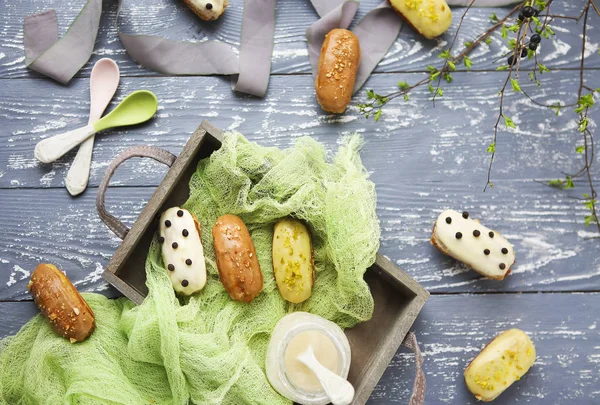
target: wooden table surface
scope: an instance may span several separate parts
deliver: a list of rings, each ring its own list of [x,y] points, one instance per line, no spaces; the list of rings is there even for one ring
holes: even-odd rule
[[[572,197],[587,192],[584,182],[576,182],[576,189],[565,192],[535,183],[578,170],[583,161],[573,151],[580,142],[575,112],[567,111],[558,116],[509,91],[506,101],[507,111],[519,128],[499,134],[493,180],[496,187],[484,193],[488,158],[486,151],[498,111],[497,95],[507,74],[495,71],[507,49],[499,34],[473,52],[473,72],[459,71],[433,107],[427,89],[417,90],[408,101],[392,102],[378,123],[363,118],[354,107],[341,117],[325,114],[316,103],[303,32],[317,17],[308,0],[279,1],[271,80],[268,93],[263,99],[232,93],[228,77],[164,77],[138,65],[129,59],[115,33],[116,1],[105,1],[101,29],[93,57],[67,87],[24,68],[22,23],[25,15],[55,7],[63,33],[85,0],[56,0],[20,1],[0,0],[0,190],[0,338],[14,333],[37,312],[25,285],[38,262],[51,262],[61,267],[82,291],[94,291],[113,297],[119,294],[101,279],[101,274],[120,242],[99,220],[94,203],[96,189],[106,167],[119,151],[133,145],[150,144],[178,153],[198,124],[205,118],[224,130],[235,129],[263,145],[286,147],[302,136],[312,136],[334,151],[342,135],[359,131],[367,141],[361,156],[377,187],[382,252],[433,293],[414,327],[424,353],[427,382],[426,404],[476,404],[463,382],[462,371],[483,345],[504,329],[515,327],[525,330],[537,345],[538,359],[529,373],[494,402],[498,404],[600,404],[600,245],[593,228],[584,227],[585,207]],[[103,57],[115,58],[122,72],[121,86],[110,108],[132,90],[149,89],[158,95],[159,114],[147,124],[113,131],[97,137],[89,189],[81,196],[73,199],[64,188],[64,178],[75,154],[71,152],[55,164],[43,165],[34,160],[33,149],[38,140],[87,123],[89,74],[94,62]],[[487,281],[429,245],[430,230],[439,212],[447,207],[467,211],[514,242],[518,261],[511,275],[503,281]],[[202,23],[176,0],[125,0],[124,29],[129,32],[159,34],[175,39],[215,38],[238,46],[243,2],[233,0],[224,17],[213,23]],[[540,59],[552,72],[543,75],[539,89],[523,74],[522,87],[542,101],[574,103],[579,77],[582,26],[570,21],[557,21],[553,26],[558,38],[541,42]],[[385,95],[402,79],[412,83],[424,77],[427,65],[441,66],[438,54],[447,47],[462,12],[457,8],[451,33],[436,40],[424,40],[406,25],[388,54],[365,85]],[[167,170],[153,161],[136,160],[121,167],[108,194],[107,209],[132,224]],[[407,403],[412,383],[415,359],[402,349],[395,357],[369,401],[370,405]],[[600,18],[591,12],[585,77],[590,88],[600,87]],[[471,40],[489,26],[490,9],[471,10],[457,43]],[[554,14],[578,15],[584,0],[555,1]],[[359,9],[360,17],[376,5],[378,0],[364,0]],[[593,128],[600,118],[599,108],[590,110]],[[501,17],[508,9],[495,9]],[[365,99],[362,90],[354,100]]]

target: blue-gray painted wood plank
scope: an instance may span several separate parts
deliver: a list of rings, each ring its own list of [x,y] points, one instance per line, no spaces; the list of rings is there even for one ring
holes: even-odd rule
[[[232,1],[223,17],[215,22],[203,22],[187,9],[180,0],[124,0],[123,27],[126,32],[160,35],[177,40],[217,39],[238,47],[243,1]],[[0,0],[0,9],[5,10],[0,17],[2,36],[0,43],[0,78],[29,77],[41,77],[37,73],[28,71],[24,65],[22,25],[25,16],[53,8],[57,10],[59,21],[60,33],[64,32],[87,0],[40,0],[33,2],[15,2],[8,0]],[[318,18],[309,1],[280,1],[278,4],[272,72],[281,74],[311,72],[307,57],[305,29]],[[377,68],[376,72],[422,71],[429,65],[439,65],[440,61],[437,56],[451,41],[463,11],[457,7],[454,11],[453,24],[446,34],[435,40],[426,40],[415,33],[409,26],[405,25],[397,40],[386,57]],[[138,65],[129,58],[117,36],[115,23],[117,7],[117,1],[105,0],[101,27],[93,57],[80,74],[88,77],[94,62],[102,57],[110,57],[117,60],[124,75],[133,76],[157,75]],[[544,41],[540,48],[541,62],[552,68],[577,68],[581,50],[581,26],[570,20],[556,20],[552,25],[557,35],[556,41]],[[508,8],[472,9],[464,23],[456,45],[475,39],[491,25],[489,17],[495,11],[500,18],[508,12]],[[495,32],[491,46],[484,45],[471,54],[475,70],[493,70],[503,62],[508,49],[499,32]],[[598,32],[600,19],[592,13],[590,18],[588,67],[600,67],[600,58],[596,53],[600,44]],[[553,13],[578,17],[585,0],[570,1],[555,1],[552,7]],[[376,6],[381,0],[362,0],[355,22]]]
[[[478,186],[476,198],[470,186],[455,183],[434,185],[408,184],[392,188],[378,186],[378,213],[382,227],[381,252],[434,293],[522,291],[600,291],[600,258],[597,253],[598,239],[588,238],[592,233],[583,226],[584,208],[579,202],[553,189],[526,182],[515,181],[499,185],[494,193],[481,193]],[[30,273],[41,262],[51,262],[63,269],[82,291],[104,291],[108,286],[99,276],[120,242],[104,225],[96,214],[94,192],[89,192],[74,200],[63,189],[0,189],[0,221],[3,225],[0,229],[0,300],[22,300],[28,297],[26,287]],[[472,215],[505,235],[515,245],[517,261],[510,275],[503,281],[488,280],[436,250],[429,242],[433,222],[441,210],[448,207],[469,210]],[[117,187],[109,189],[107,201],[108,209],[129,224],[134,222],[154,190],[150,187]],[[109,289],[108,296],[114,296],[114,291]]]
[[[223,129],[237,129],[256,142],[269,146],[289,147],[298,137],[308,135],[332,148],[338,143],[340,134],[362,133],[368,142],[363,153],[364,162],[378,185],[399,188],[399,183],[455,181],[481,190],[486,183],[488,154],[486,150],[493,137],[493,126],[498,115],[498,92],[506,79],[506,72],[454,73],[454,82],[443,85],[444,96],[433,105],[427,87],[417,89],[408,102],[398,99],[389,103],[379,123],[361,116],[355,104],[342,116],[329,115],[321,110],[315,100],[312,78],[307,75],[273,76],[266,98],[262,99],[233,93],[226,79],[212,77],[124,78],[110,110],[131,91],[147,88],[156,93],[159,100],[159,111],[155,118],[143,125],[107,131],[96,138],[90,185],[98,185],[106,167],[118,152],[132,145],[151,144],[177,153],[204,117]],[[87,124],[89,110],[88,79],[75,80],[68,88],[47,80],[3,80],[5,95],[0,101],[0,117],[3,127],[0,137],[0,188],[61,187],[75,151],[51,165],[42,165],[34,159],[33,150],[39,140]],[[580,168],[583,156],[575,154],[575,147],[582,142],[576,123],[577,116],[570,107],[557,117],[552,110],[535,105],[524,96],[509,89],[505,101],[505,111],[519,128],[507,131],[502,124],[497,144],[498,153],[493,175],[494,182],[510,179],[528,180],[560,176],[561,171],[574,172]],[[521,76],[522,89],[542,103],[575,103],[579,76],[571,71],[560,71],[542,75],[539,89],[525,74]],[[143,164],[124,167],[115,178],[115,185],[157,185],[162,177]],[[393,91],[401,79],[413,84],[423,78],[423,73],[406,74],[378,74],[370,78],[366,86],[382,94]],[[595,71],[588,71],[585,76],[587,85],[593,88],[600,87],[600,75]],[[600,109],[594,108],[590,112],[594,129],[600,117]],[[367,100],[362,92],[355,97],[354,103]]]
[[[600,403],[600,330],[597,312],[600,294],[512,294],[431,296],[415,324],[415,330],[424,358],[424,370],[427,380],[426,404],[443,404],[474,405],[478,403],[465,387],[462,372],[475,355],[494,337],[503,330],[514,327],[522,329],[530,335],[536,347],[537,359],[529,373],[495,400],[493,404],[508,405],[524,403],[534,405],[592,405]],[[407,404],[414,374],[414,356],[405,349],[400,349],[392,361],[370,398],[369,405]],[[0,337],[14,334],[32,316],[39,312],[32,302],[7,303],[0,301]]]

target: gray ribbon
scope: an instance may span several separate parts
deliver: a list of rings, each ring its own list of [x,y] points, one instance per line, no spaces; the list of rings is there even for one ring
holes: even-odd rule
[[[387,0],[368,13],[352,30],[359,40],[361,51],[361,60],[354,87],[353,94],[359,90],[395,41],[403,25],[403,21],[391,7]],[[326,34],[334,28],[342,28],[347,29],[351,23],[358,8],[358,2],[354,0],[311,0],[313,6],[321,18],[310,26],[306,32],[309,58],[312,68],[313,77],[317,75],[318,63],[321,47]],[[515,3],[522,0],[475,0],[473,7],[499,7]],[[449,6],[468,6],[473,0],[446,0]]]
[[[239,56],[233,47],[218,41],[193,42],[168,40],[157,36],[125,34],[118,30],[119,37],[129,55],[139,63],[160,73],[175,75],[203,75],[212,74],[235,75],[232,86],[234,90],[262,97],[266,92],[269,80],[275,23],[276,0],[245,0],[240,45]],[[26,17],[24,27],[24,42],[26,58],[26,65],[30,68],[65,84],[80,70],[92,54],[102,9],[102,0],[89,0],[63,37],[59,41],[56,15],[53,10],[43,13]],[[119,0],[119,10],[117,16],[117,28],[119,14],[122,7],[122,0]]]
[[[352,30],[359,40],[361,51],[361,60],[354,87],[353,93],[359,90],[394,42],[402,26],[403,22],[389,5],[386,0],[367,14]],[[358,8],[358,2],[354,0],[310,0],[321,18],[310,26],[306,31],[309,59],[312,67],[313,77],[317,75],[318,61],[322,44],[326,34],[334,28],[348,28],[351,23]]]

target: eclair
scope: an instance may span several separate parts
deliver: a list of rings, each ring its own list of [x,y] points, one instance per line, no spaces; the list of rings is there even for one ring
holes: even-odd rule
[[[203,289],[206,283],[207,278],[203,247],[201,240],[201,228],[195,216],[188,211],[179,207],[174,207],[167,210],[161,215],[158,240],[161,245],[162,256],[165,268],[176,292],[185,295],[191,295]]]
[[[489,229],[470,217],[468,212],[459,213],[453,210],[446,210],[440,214],[434,226],[431,239],[431,243],[444,253],[464,263],[477,272],[491,279],[502,280],[510,271],[515,261],[515,255],[513,247],[499,232]]]

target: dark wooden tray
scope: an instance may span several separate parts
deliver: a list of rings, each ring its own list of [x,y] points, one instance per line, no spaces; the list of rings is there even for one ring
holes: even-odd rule
[[[352,361],[348,379],[357,389],[353,405],[364,405],[372,392],[428,298],[429,294],[422,286],[380,254],[377,254],[376,263],[365,273],[365,279],[370,287],[375,303],[375,311],[372,319],[345,331],[350,343],[352,352]],[[222,132],[207,121],[203,121],[186,144],[135,223],[127,234],[103,273],[103,278],[134,302],[140,304],[148,293],[145,281],[145,262],[150,243],[158,226],[158,219],[163,211],[170,207],[183,204],[188,198],[190,177],[194,172],[199,160],[207,157],[221,146]]]

